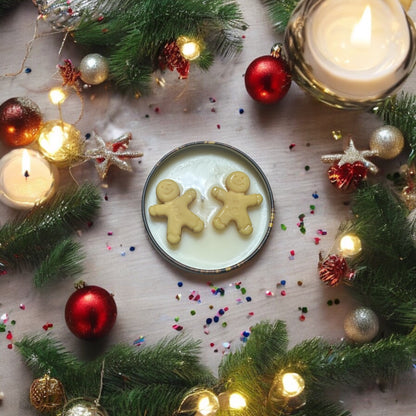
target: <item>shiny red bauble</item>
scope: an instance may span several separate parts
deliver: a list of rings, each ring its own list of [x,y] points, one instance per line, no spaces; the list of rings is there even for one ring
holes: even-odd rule
[[[15,97],[7,100],[0,105],[0,138],[3,142],[12,147],[23,146],[30,144],[37,138],[42,120],[40,109],[37,104],[27,97]]]
[[[98,339],[108,334],[114,325],[116,320],[117,312],[117,307],[112,295],[107,291],[99,286],[87,285],[76,290],[69,298],[66,304],[65,311],[65,319],[68,327],[73,334],[82,339],[89,340],[93,340]]]
[[[256,58],[248,67],[245,74],[245,84],[247,92],[254,100],[267,104],[272,104],[277,102],[283,98],[289,90],[291,83],[291,75],[287,63],[280,57],[275,57],[271,55],[267,55]]]

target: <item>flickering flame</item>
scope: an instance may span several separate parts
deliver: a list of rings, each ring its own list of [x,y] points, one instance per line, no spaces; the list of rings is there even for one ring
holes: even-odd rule
[[[28,176],[30,171],[30,158],[29,154],[26,149],[24,149],[22,155],[22,163],[21,170],[22,168],[22,173],[24,176]]]
[[[367,47],[371,45],[371,41],[372,21],[371,9],[368,4],[365,9],[359,22],[355,24],[350,37],[351,44],[357,47]]]

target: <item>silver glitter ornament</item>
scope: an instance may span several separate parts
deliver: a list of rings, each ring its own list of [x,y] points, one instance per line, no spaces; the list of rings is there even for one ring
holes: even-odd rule
[[[95,401],[97,400],[92,400],[88,398],[76,398],[71,400],[65,405],[63,409],[62,416],[108,416],[108,414],[104,408]]]
[[[107,80],[109,73],[109,64],[107,58],[97,53],[93,53],[85,56],[81,61],[79,66],[80,76],[82,80],[87,84],[93,85],[97,85]]]
[[[364,344],[362,343],[370,342],[377,334],[379,330],[379,323],[377,315],[369,308],[365,307],[359,307],[351,312],[347,315],[344,321],[344,330],[348,338],[357,343]]]
[[[370,148],[375,154],[377,156],[384,159],[392,159],[399,155],[403,149],[405,141],[403,136],[400,130],[392,125],[386,125],[379,128],[372,133],[370,137]]]
[[[32,0],[34,5],[38,8],[39,13],[45,21],[49,23],[52,27],[54,29],[58,31],[72,31],[78,26],[82,18],[86,13],[93,18],[100,15],[98,8],[99,4],[101,9],[101,2],[97,0]]]

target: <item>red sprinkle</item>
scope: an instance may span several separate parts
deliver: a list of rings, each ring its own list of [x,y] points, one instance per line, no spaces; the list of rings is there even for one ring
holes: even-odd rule
[[[8,350],[9,349],[12,349],[13,347],[13,343],[12,345],[11,343],[7,345]]]
[[[289,145],[289,150],[291,150],[297,145],[293,143]]]
[[[211,342],[210,345],[210,347],[214,347],[215,344]]]
[[[299,320],[303,322],[303,320],[304,322],[306,318],[305,315],[301,314],[303,315],[300,315]]]
[[[217,124],[217,129],[220,129],[221,128],[220,124]]]
[[[7,335],[6,336],[6,337],[8,340],[12,340],[13,338],[13,336],[11,332],[12,331],[8,331]]]
[[[24,304],[20,304],[19,306],[21,310],[25,310],[25,305]]]
[[[321,239],[317,237],[314,238],[315,245],[318,245]]]
[[[180,325],[175,324],[171,327],[174,329],[178,331],[180,331],[184,328]]]
[[[281,296],[286,296],[286,291],[284,290],[281,291]]]
[[[291,256],[294,256],[295,254],[295,250],[291,250],[290,253]]]

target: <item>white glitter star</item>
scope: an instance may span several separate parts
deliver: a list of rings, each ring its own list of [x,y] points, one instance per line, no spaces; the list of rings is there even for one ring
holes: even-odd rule
[[[358,150],[355,146],[354,142],[351,138],[348,146],[342,154],[325,155],[321,156],[321,161],[325,163],[332,163],[338,161],[338,166],[341,166],[346,163],[353,163],[358,161],[363,163],[366,168],[374,174],[378,173],[378,167],[373,163],[365,159],[376,155],[376,152],[371,150]]]

